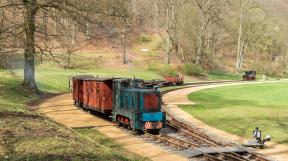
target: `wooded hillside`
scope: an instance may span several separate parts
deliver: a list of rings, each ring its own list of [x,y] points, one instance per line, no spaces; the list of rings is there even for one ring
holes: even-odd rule
[[[8,69],[13,68],[15,58],[24,55],[25,64],[23,85],[30,89],[37,89],[34,73],[35,61],[39,62],[52,61],[56,62],[65,68],[71,68],[71,61],[77,61],[77,51],[89,48],[96,49],[107,47],[116,48],[121,55],[121,62],[117,63],[129,64],[129,57],[133,56],[132,48],[140,42],[152,42],[151,37],[159,39],[155,52],[159,63],[176,64],[182,68],[181,72],[189,75],[200,73],[204,71],[221,71],[240,72],[244,70],[253,70],[270,75],[286,75],[288,61],[287,44],[288,40],[287,36],[288,16],[287,12],[288,4],[285,0],[228,0],[224,1],[212,0],[84,0],[80,2],[73,0],[60,1],[50,0],[1,0],[0,13],[0,61],[1,67]]]

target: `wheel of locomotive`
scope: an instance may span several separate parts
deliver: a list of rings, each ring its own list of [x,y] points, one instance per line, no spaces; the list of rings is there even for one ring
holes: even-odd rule
[[[121,119],[118,115],[116,118],[116,123],[118,127],[124,127],[125,126],[124,123],[121,122]]]
[[[130,120],[127,118],[125,118],[124,121],[124,127],[127,129],[129,129],[130,125]]]
[[[119,121],[118,117],[117,115],[116,120],[115,122],[118,127],[121,127],[121,125]]]
[[[121,123],[117,121],[116,122],[117,126],[120,127],[121,127]]]
[[[130,121],[129,120],[128,130],[134,131],[133,130],[133,129]]]
[[[139,135],[143,135],[144,133],[144,131],[139,129],[135,129],[135,132]]]
[[[152,129],[148,131],[149,133],[155,135],[159,135],[160,131],[160,129]]]

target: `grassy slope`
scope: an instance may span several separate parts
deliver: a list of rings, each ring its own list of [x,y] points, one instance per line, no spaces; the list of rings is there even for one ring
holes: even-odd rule
[[[25,108],[25,103],[37,98],[36,96],[31,96],[28,91],[23,90],[19,85],[21,80],[4,71],[0,71],[0,160],[20,160],[18,161],[27,160],[43,161],[50,160],[144,160],[143,158],[129,153],[121,148],[111,140],[102,135],[97,131],[92,129],[88,130],[79,130],[77,131],[68,129],[60,125],[55,123],[44,117],[28,111]]]
[[[157,79],[162,78],[154,72],[145,70],[137,69],[112,69],[92,68],[88,70],[86,69],[66,69],[68,70],[49,64],[41,64],[43,65],[39,65],[36,69],[36,77],[37,83],[40,89],[43,91],[55,93],[62,92],[68,92],[69,90],[68,86],[69,82],[69,77],[75,75],[98,75],[101,77],[126,77],[133,78],[135,75],[137,78],[148,79]],[[18,75],[22,77],[22,70],[18,70],[16,71],[17,75]]]
[[[248,138],[251,138],[251,133],[254,127],[258,126],[264,131],[263,135],[270,134],[275,142],[288,144],[288,101],[287,97],[288,89],[288,83],[278,83],[276,84],[243,85],[239,86],[225,87],[201,91],[189,95],[189,99],[197,103],[197,105],[191,106],[182,106],[182,109],[211,126]]]
[[[137,78],[148,79],[162,79],[164,78],[160,75],[175,69],[172,68],[177,68],[177,63],[173,62],[174,63],[167,68],[161,60],[163,51],[161,48],[161,37],[153,35],[147,36],[150,41],[146,42],[138,41],[129,51],[128,56],[130,61],[127,65],[123,65],[119,52],[112,49],[106,48],[101,49],[101,48],[90,51],[80,51],[74,55],[72,63],[75,68],[67,70],[60,68],[58,64],[52,62],[48,63],[41,63],[37,62],[36,73],[38,84],[41,90],[51,92],[68,92],[68,82],[69,76],[85,74],[98,75],[102,77],[128,77],[133,78],[135,75]],[[185,76],[185,81],[193,82],[207,80],[237,80],[242,78],[241,74],[236,74],[221,72],[209,72],[201,75],[192,77],[190,76]],[[22,76],[24,72],[20,69],[16,71],[17,75]],[[149,52],[141,52],[142,48],[147,48]]]
[[[148,80],[155,79],[165,79],[156,71],[151,71],[146,69],[136,67],[132,69],[128,68],[129,69],[121,69],[113,68],[115,69],[92,68],[88,70],[84,69],[76,69],[78,70],[73,69],[67,70],[57,67],[52,67],[51,65],[43,64],[36,68],[37,72],[36,77],[38,85],[41,90],[55,93],[62,92],[68,92],[68,81],[70,76],[77,75],[98,75],[101,77],[125,77],[132,78],[134,77]],[[221,72],[211,72],[206,74],[205,73],[205,78],[201,79],[197,79],[199,78],[185,76],[185,81],[190,82],[208,81],[219,80],[240,80],[242,76],[239,74],[233,74]],[[23,70],[18,70],[16,75],[21,75]]]
[[[89,130],[71,131],[46,119],[25,110],[25,103],[37,98],[36,96],[31,96],[29,92],[25,91],[19,86],[23,71],[22,69],[15,70],[16,76],[12,76],[4,71],[0,71],[0,151],[0,158],[8,154],[9,160],[26,160],[26,158],[33,158],[37,160],[47,160],[49,157],[52,161],[59,157],[59,160],[82,160],[88,156],[101,160],[110,160],[143,159],[129,153],[129,155],[111,140],[107,142],[107,138],[98,133],[94,130]],[[108,49],[102,49],[98,51],[92,51],[80,53],[75,57],[75,61],[77,68],[66,70],[53,63],[36,63],[36,77],[38,86],[42,91],[55,93],[64,92],[68,92],[68,84],[69,76],[73,75],[88,74],[98,75],[103,77],[134,77],[146,79],[159,79],[163,78],[159,75],[162,66],[155,70],[150,70],[148,66],[150,61],[158,61],[158,65],[162,63],[159,60],[159,46],[161,46],[158,38],[148,43],[139,44],[132,52],[138,52],[143,48],[149,48],[149,53],[139,53],[135,55],[133,62],[125,66],[121,65],[121,59],[115,58],[115,54]],[[215,72],[206,74],[203,79],[204,80],[239,79],[239,75]],[[201,81],[202,79],[187,77],[186,81]],[[23,65],[20,59],[18,63],[20,69]],[[158,66],[152,63],[151,66]]]

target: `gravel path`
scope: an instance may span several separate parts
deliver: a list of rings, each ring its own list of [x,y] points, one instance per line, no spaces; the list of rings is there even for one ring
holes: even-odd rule
[[[187,123],[200,129],[205,133],[223,141],[231,142],[240,143],[242,144],[247,142],[247,139],[226,132],[215,128],[208,125],[199,120],[198,120],[191,115],[187,113],[180,109],[178,105],[186,105],[190,104],[192,105],[196,103],[189,101],[188,96],[190,93],[206,89],[221,87],[226,86],[239,85],[255,83],[264,83],[262,82],[242,82],[240,83],[232,83],[212,85],[194,87],[178,90],[171,92],[168,93],[163,96],[163,101],[166,107],[168,112],[178,119]],[[271,142],[267,144],[267,148],[257,150],[257,152],[261,153],[270,158],[281,161],[287,161],[288,159],[288,146]],[[275,83],[280,82],[282,81],[275,81],[271,82],[268,83]]]
[[[176,152],[166,149],[157,144],[149,143],[145,141],[139,137],[133,136],[131,132],[117,127],[113,123],[101,118],[88,114],[88,113],[78,109],[73,105],[72,96],[71,94],[63,94],[65,95],[56,96],[42,101],[42,103],[38,105],[37,111],[68,127],[72,128],[87,127],[94,127],[102,133],[114,140],[128,150],[134,153],[138,154],[151,160],[160,161],[184,161],[189,160]]]

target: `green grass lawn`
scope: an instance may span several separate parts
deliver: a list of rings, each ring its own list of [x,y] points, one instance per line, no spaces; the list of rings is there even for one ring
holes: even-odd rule
[[[205,90],[193,93],[189,95],[189,99],[198,104],[191,106],[185,105],[181,106],[183,110],[189,113],[195,117],[212,126],[222,130],[248,138],[252,138],[252,130],[257,126],[261,128],[263,132],[263,135],[269,134],[273,137],[273,141],[279,143],[288,144],[288,83],[268,83],[264,84],[259,84],[235,86],[217,88]]]
[[[242,73],[231,73],[223,72],[219,71],[221,72],[208,72],[207,74],[208,80],[241,80],[242,78]]]
[[[192,77],[190,76],[186,76],[185,79],[186,82],[197,82],[208,81],[212,81],[229,80],[242,80],[242,73],[231,73],[220,71],[216,71],[212,72],[208,72],[199,74]]]
[[[69,90],[69,77],[77,75],[97,75],[100,77],[121,77],[121,78],[125,77],[132,78],[135,76],[136,78],[147,79],[161,79],[161,75],[160,77],[156,72],[140,69],[104,69],[100,68],[82,69],[64,69],[52,64],[41,64],[43,65],[38,65],[36,68],[36,78],[37,84],[40,90],[47,92],[55,93],[68,92]],[[18,69],[20,70],[15,70],[16,75],[20,77],[21,79],[23,76],[23,69]]]
[[[100,133],[96,130],[92,129],[82,130],[71,130],[50,120],[44,116],[26,110],[26,103],[33,100],[37,99],[38,97],[21,88],[21,79],[17,76],[11,74],[6,71],[0,70],[0,161],[21,161],[25,160],[34,161],[80,161],[85,160],[89,161],[94,160],[117,160],[121,161],[132,160],[144,160],[146,159],[137,155],[130,153],[123,149],[117,144]],[[57,90],[55,83],[51,86],[46,87],[52,90]],[[48,82],[43,81],[42,83],[47,85],[53,81]],[[51,79],[50,77],[45,80]]]

